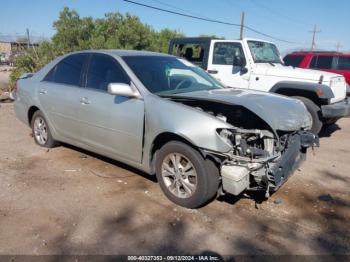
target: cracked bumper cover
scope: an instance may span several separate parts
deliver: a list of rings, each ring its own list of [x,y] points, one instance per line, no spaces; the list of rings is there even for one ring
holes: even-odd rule
[[[271,191],[276,191],[300,165],[305,160],[307,148],[310,147],[319,146],[319,137],[307,131],[301,131],[293,134],[289,137],[282,155],[278,159],[272,160],[263,167],[266,171],[266,176],[264,180],[265,181],[264,185],[260,185],[260,189],[266,190],[267,188]],[[222,183],[224,191],[234,195],[238,195],[245,190],[250,189],[250,185],[253,181],[250,181],[250,172],[249,167],[229,165],[223,165],[221,169]]]
[[[322,116],[325,118],[344,117],[350,115],[350,104],[348,98],[345,99],[339,102],[333,104],[321,106]]]
[[[280,158],[275,162],[274,161],[268,171],[267,178],[268,178],[269,186],[271,190],[276,191],[301,164],[306,158],[306,149],[309,147],[319,146],[319,138],[312,133],[303,131],[293,135],[288,139],[288,143],[284,152]]]

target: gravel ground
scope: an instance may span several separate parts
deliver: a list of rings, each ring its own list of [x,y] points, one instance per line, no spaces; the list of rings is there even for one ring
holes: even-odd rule
[[[350,194],[349,190],[350,178],[348,171],[350,167],[350,118],[343,119],[323,132],[321,140],[321,147],[309,152],[307,160],[279,191],[266,201],[260,201],[261,196],[255,193],[251,198],[226,196],[198,210],[188,210],[175,205],[167,200],[154,179],[126,165],[81,150],[70,146],[62,146],[49,150],[36,146],[30,134],[30,129],[15,118],[12,104],[0,104],[0,254],[170,254],[201,254],[209,252],[222,255],[236,254],[350,254]]]

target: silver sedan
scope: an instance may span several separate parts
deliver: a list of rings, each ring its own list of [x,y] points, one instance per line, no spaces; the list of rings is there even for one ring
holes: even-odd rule
[[[247,190],[264,190],[268,197],[270,192],[278,189],[305,157],[306,149],[318,144],[318,138],[307,131],[311,126],[310,116],[302,103],[296,100],[272,94],[225,87],[203,70],[184,60],[173,56],[149,52],[112,50],[98,51],[89,51],[72,53],[59,57],[34,74],[24,74],[17,83],[15,107],[17,117],[32,128],[35,142],[42,147],[54,147],[60,142],[68,143],[120,161],[156,176],[163,191],[168,198],[179,205],[190,208],[194,208],[204,205],[217,196],[228,193],[238,195]]]

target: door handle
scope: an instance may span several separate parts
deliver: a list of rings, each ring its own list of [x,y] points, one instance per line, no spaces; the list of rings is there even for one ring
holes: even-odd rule
[[[43,88],[41,90],[40,88],[39,94],[46,94],[47,92],[47,90]]]
[[[88,105],[86,104],[90,104],[90,102],[87,97],[84,97],[80,99],[80,103],[83,104]]]
[[[216,70],[208,70],[208,73],[213,74],[217,74],[219,72]]]

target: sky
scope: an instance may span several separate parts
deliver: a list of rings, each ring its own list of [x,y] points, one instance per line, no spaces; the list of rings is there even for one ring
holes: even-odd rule
[[[245,11],[245,24],[250,27],[276,38],[292,42],[288,43],[271,39],[245,30],[244,36],[274,41],[282,52],[304,48],[310,48],[312,36],[311,32],[315,24],[320,32],[316,34],[316,48],[324,50],[335,50],[339,42],[341,51],[350,52],[350,0],[345,0],[134,0],[134,1],[170,10],[222,21],[239,24],[241,11]],[[55,32],[52,26],[53,22],[57,19],[60,11],[65,6],[76,10],[80,16],[91,16],[95,18],[103,17],[105,13],[114,12],[129,13],[140,17],[141,21],[147,23],[157,30],[164,28],[176,29],[188,36],[197,36],[202,34],[223,36],[227,39],[235,39],[239,37],[239,28],[231,26],[212,23],[174,15],[153,10],[138,6],[119,0],[37,0],[33,1],[23,0],[2,1],[0,16],[0,38],[7,35],[16,36],[24,35],[26,28],[30,29],[31,35],[48,38],[52,36]]]

